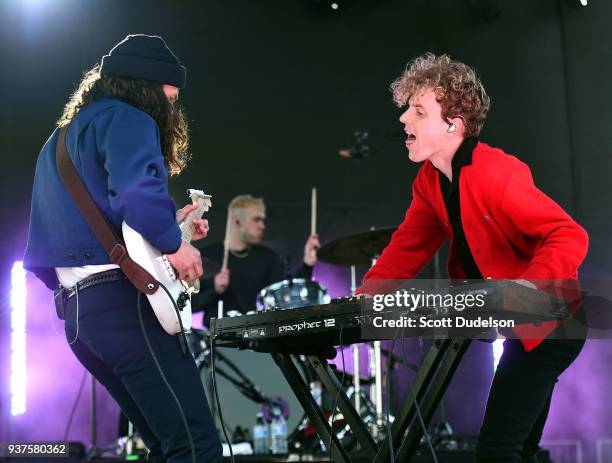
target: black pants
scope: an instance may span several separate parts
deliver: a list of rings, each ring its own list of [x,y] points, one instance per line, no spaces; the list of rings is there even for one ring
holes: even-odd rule
[[[547,339],[531,352],[526,352],[518,339],[507,340],[504,344],[504,351],[494,377],[476,450],[477,462],[514,463],[537,463],[536,454],[549,410],[554,386],[559,376],[576,358],[584,345],[584,337],[577,339],[564,340],[558,339]]]
[[[174,393],[165,384],[148,348],[143,335],[137,309],[137,290],[126,280],[97,285],[86,289],[78,294],[78,327],[77,322],[77,296],[68,301],[65,314],[65,330],[72,349],[79,360],[109,392],[139,432],[150,451],[149,459],[157,462],[180,463],[192,463],[191,447],[183,419],[173,393],[179,401],[192,436],[198,463],[217,463],[222,461],[221,444],[212,419],[198,371],[191,355],[183,357],[180,351],[177,337],[169,335],[162,329],[145,295],[141,295],[141,311],[145,329],[161,368]]]

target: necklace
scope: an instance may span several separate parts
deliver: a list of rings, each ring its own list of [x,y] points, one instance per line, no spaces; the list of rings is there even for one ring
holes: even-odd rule
[[[250,250],[251,249],[247,248],[245,250],[240,252],[238,251],[234,251],[230,249],[229,251],[234,257],[241,258],[245,258],[249,256]]]

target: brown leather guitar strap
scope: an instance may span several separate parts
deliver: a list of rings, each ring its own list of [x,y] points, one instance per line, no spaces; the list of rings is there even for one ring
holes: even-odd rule
[[[66,147],[65,138],[68,126],[64,126],[60,130],[57,142],[56,153],[56,162],[59,175],[70,195],[79,209],[82,215],[107,253],[112,263],[118,265],[132,284],[140,291],[146,294],[153,294],[159,287],[159,283],[154,277],[138,264],[131,259],[122,240],[108,222],[97,206],[81,179],[69,155]]]

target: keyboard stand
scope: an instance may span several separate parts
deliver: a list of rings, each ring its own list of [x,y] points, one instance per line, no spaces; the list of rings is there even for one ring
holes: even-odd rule
[[[308,386],[298,371],[292,359],[290,354],[279,352],[270,353],[274,360],[284,375],[287,381],[311,422],[315,428],[318,435],[327,446],[330,441],[330,427],[320,408],[317,404],[312,395]],[[331,433],[331,437],[333,442],[332,449],[332,457],[334,462],[347,463],[352,463],[348,453],[340,443],[335,434]]]
[[[415,455],[418,445],[423,435],[423,430],[416,411],[415,396],[426,427],[430,422],[463,356],[471,343],[471,339],[439,339],[433,341],[412,384],[412,394],[407,395],[391,427],[391,437],[397,462],[408,462]],[[338,407],[368,460],[374,463],[388,463],[390,459],[389,439],[385,437],[376,443],[351,401],[342,389],[339,381],[324,357],[311,355],[306,357],[323,384],[333,398],[338,394]],[[278,351],[271,354],[320,437],[327,447],[330,437],[330,426],[311,394],[308,386],[296,368],[290,355]],[[333,433],[332,455],[334,462],[348,463],[352,462],[348,453]]]

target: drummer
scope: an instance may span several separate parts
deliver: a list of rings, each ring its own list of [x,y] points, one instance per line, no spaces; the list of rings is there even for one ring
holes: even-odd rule
[[[273,250],[260,244],[263,238],[265,229],[265,205],[263,199],[247,195],[239,195],[232,199],[228,208],[228,249],[227,268],[223,268],[212,278],[202,279],[200,293],[192,298],[192,311],[205,311],[204,324],[208,327],[210,318],[217,315],[219,300],[222,300],[225,313],[234,310],[244,313],[255,310],[257,293],[265,287],[288,277],[283,259]],[[311,279],[313,268],[317,261],[317,252],[320,247],[318,235],[312,234],[307,240],[305,245],[302,265],[293,276]],[[218,263],[220,267],[224,259],[224,242],[200,248],[203,256]]]

